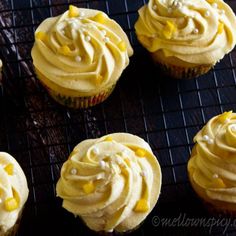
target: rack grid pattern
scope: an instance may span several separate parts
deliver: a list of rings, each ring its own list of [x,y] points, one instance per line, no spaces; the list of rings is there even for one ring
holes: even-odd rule
[[[74,146],[81,141],[88,138],[95,138],[111,132],[129,132],[138,135],[148,141],[157,156],[162,168],[163,182],[161,197],[155,209],[142,226],[130,235],[177,235],[223,233],[225,227],[215,227],[211,229],[204,227],[168,227],[154,226],[152,220],[154,216],[171,218],[180,216],[194,218],[203,217],[207,219],[211,217],[204,209],[190,187],[187,176],[186,166],[193,144],[193,137],[209,118],[226,110],[236,110],[236,94],[235,90],[236,80],[236,49],[228,55],[207,74],[197,79],[186,81],[177,81],[164,77],[152,63],[147,53],[138,43],[135,35],[133,26],[137,18],[137,10],[147,1],[143,0],[96,0],[80,0],[76,1],[56,0],[1,0],[0,5],[0,57],[4,61],[3,78],[0,89],[0,150],[6,151],[13,155],[22,166],[27,176],[30,190],[30,196],[26,206],[18,236],[43,235],[94,235],[80,221],[61,208],[61,200],[55,197],[55,185],[59,177],[61,165],[67,158]],[[51,100],[36,79],[33,68],[30,53],[34,39],[34,32],[40,22],[46,18],[63,13],[70,3],[80,7],[99,9],[106,12],[121,25],[128,35],[136,53],[131,59],[131,63],[122,76],[113,94],[103,103],[92,108],[81,110],[72,110],[62,107]],[[236,228],[230,226],[225,233],[230,235],[236,233]],[[236,1],[228,0],[229,5],[236,11]]]

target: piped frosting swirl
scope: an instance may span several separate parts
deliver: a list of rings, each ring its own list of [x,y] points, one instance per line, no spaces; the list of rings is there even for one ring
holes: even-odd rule
[[[77,145],[71,154],[68,160],[64,164],[61,170],[61,177],[57,184],[57,195],[63,199],[63,207],[76,215],[79,215],[90,228],[96,231],[112,231],[114,230],[123,232],[135,228],[146,217],[155,205],[160,192],[161,180],[161,173],[159,165],[149,146],[145,141],[138,137],[130,134],[122,133],[115,133],[98,139],[86,140]]]
[[[218,61],[223,58],[224,55],[232,50],[236,43],[236,18],[231,8],[222,0],[150,0],[148,4],[142,7],[139,11],[139,18],[135,25],[136,32],[139,40],[150,52],[155,52],[159,50],[162,50],[166,57],[175,57],[185,62],[195,64],[214,64]]]

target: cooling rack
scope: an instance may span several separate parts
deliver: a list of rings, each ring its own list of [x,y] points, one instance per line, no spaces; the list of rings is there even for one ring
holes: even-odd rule
[[[190,187],[187,176],[186,165],[193,143],[193,137],[209,118],[226,110],[236,110],[236,78],[235,74],[236,56],[235,50],[224,58],[217,66],[206,75],[199,78],[187,81],[180,81],[172,80],[163,76],[150,60],[145,50],[138,44],[134,31],[133,25],[137,18],[137,10],[146,2],[142,0],[80,0],[76,1],[56,0],[0,0],[0,56],[4,62],[3,77],[0,89],[0,150],[8,152],[14,156],[22,166],[27,176],[30,192],[29,200],[26,205],[18,236],[53,235],[61,236],[70,235],[93,235],[80,221],[61,207],[61,200],[55,196],[55,185],[59,177],[61,166],[75,145],[86,138],[95,138],[111,132],[129,132],[140,136],[148,141],[157,156],[162,168],[163,182],[161,196],[157,205],[151,214],[139,228],[129,235],[177,235],[236,234],[236,228],[232,227],[183,226],[178,227],[158,225],[158,220],[179,218],[184,219],[211,219]],[[85,110],[73,110],[62,107],[50,99],[36,79],[33,69],[30,53],[33,43],[35,30],[40,22],[46,18],[63,13],[70,3],[80,7],[99,9],[106,12],[121,25],[129,37],[135,52],[128,67],[123,74],[115,90],[108,100],[101,104]],[[236,1],[228,1],[229,5],[236,11]]]

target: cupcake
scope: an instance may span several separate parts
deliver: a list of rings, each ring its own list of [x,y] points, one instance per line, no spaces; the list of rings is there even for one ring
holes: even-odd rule
[[[126,133],[115,133],[96,139],[92,139],[86,140],[78,144],[74,149],[69,158],[63,165],[61,171],[61,176],[56,186],[57,195],[63,199],[63,207],[67,210],[75,215],[80,217],[91,230],[104,233],[115,231],[118,232],[125,232],[135,230],[147,216],[154,207],[159,197],[161,185],[161,172],[159,164],[150,147],[144,140],[136,136]]]
[[[120,26],[103,12],[97,10],[78,8],[74,6],[70,5],[69,10],[59,16],[46,19],[40,24],[35,33],[35,42],[31,52],[36,73],[40,81],[54,99],[61,104],[73,108],[84,108],[95,105],[103,101],[110,95],[123,71],[129,63],[129,56],[132,56],[133,51],[126,35]]]
[[[208,121],[208,122],[194,138],[195,145],[188,163],[188,171],[190,183],[197,194],[204,202],[210,211],[216,213],[222,213],[231,216],[236,216],[236,114],[230,111],[214,117]]]
[[[19,225],[22,212],[25,203],[28,197],[28,192],[27,181],[23,171],[20,166],[14,158],[8,154],[4,152],[0,152],[0,236],[12,236],[16,234]]]
[[[167,0],[163,1],[157,0],[150,0],[147,5],[143,6],[139,11],[139,18],[135,25],[136,34],[140,42],[150,53],[155,63],[168,75],[174,78],[181,79],[193,78],[201,75],[207,72],[228,53],[233,49],[236,43],[236,18],[231,8],[222,0]]]

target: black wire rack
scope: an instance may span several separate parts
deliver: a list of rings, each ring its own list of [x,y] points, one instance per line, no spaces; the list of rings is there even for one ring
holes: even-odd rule
[[[61,207],[61,200],[56,197],[55,186],[60,174],[61,165],[65,161],[75,145],[86,138],[94,138],[113,132],[128,132],[138,135],[148,141],[162,166],[163,182],[161,194],[158,204],[142,226],[129,235],[177,235],[236,234],[236,228],[216,225],[199,225],[166,226],[160,223],[165,219],[204,219],[208,220],[213,217],[207,213],[199,200],[191,189],[187,176],[186,164],[190,155],[194,136],[208,119],[226,110],[236,110],[236,51],[231,52],[207,74],[197,79],[185,81],[172,80],[163,76],[153,64],[145,50],[138,44],[134,31],[134,24],[137,18],[137,10],[144,4],[146,0],[80,0],[76,1],[56,0],[0,0],[0,57],[3,61],[3,77],[0,89],[0,150],[9,152],[19,161],[27,176],[30,192],[29,200],[26,205],[18,236],[49,235],[63,236],[68,235],[94,235],[80,221]],[[107,101],[92,108],[81,110],[73,110],[64,108],[57,104],[48,96],[35,77],[30,54],[34,39],[34,32],[40,22],[48,17],[63,13],[71,3],[79,7],[99,9],[106,12],[121,25],[128,35],[136,53],[131,59],[130,65],[123,74],[115,90]],[[228,1],[229,5],[236,11],[236,1]]]

